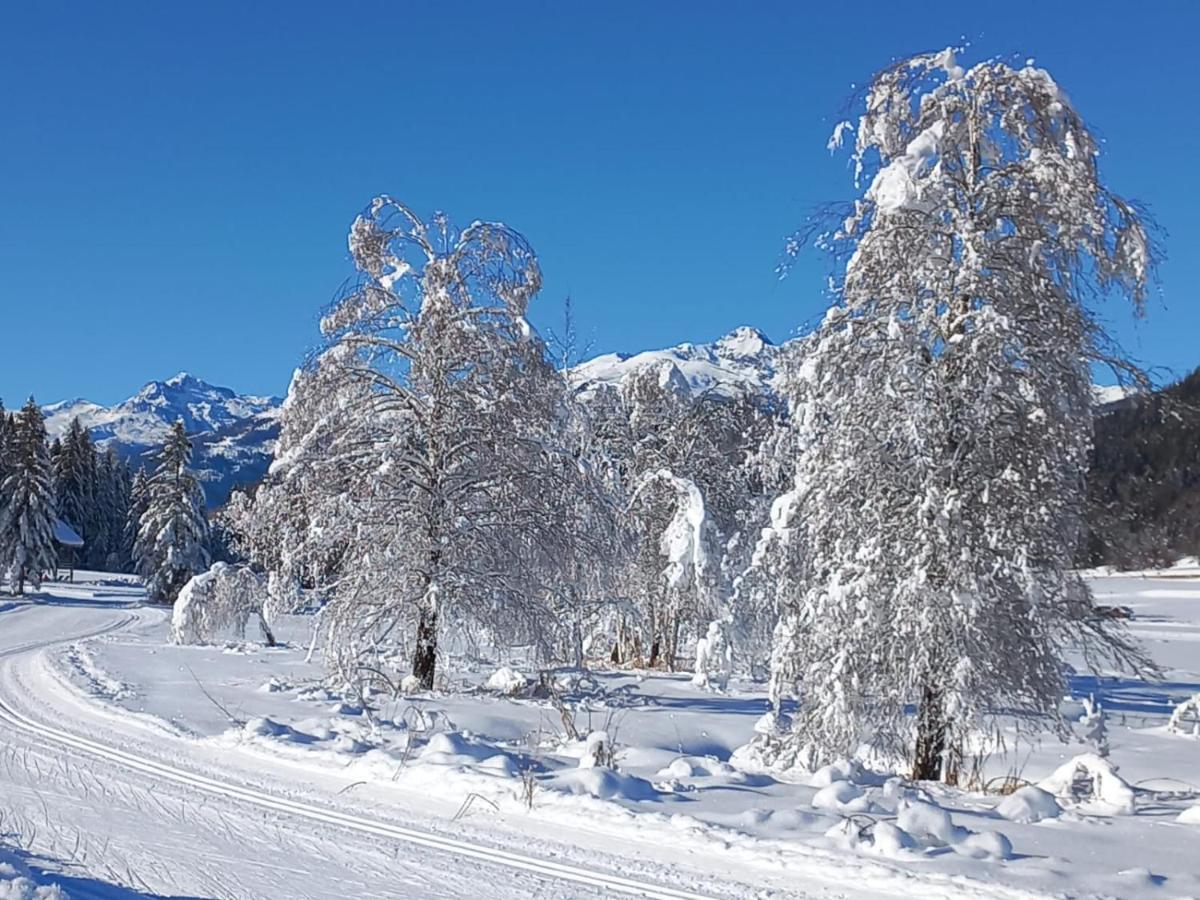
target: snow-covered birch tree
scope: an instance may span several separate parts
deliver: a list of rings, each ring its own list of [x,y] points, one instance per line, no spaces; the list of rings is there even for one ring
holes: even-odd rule
[[[361,279],[323,316],[322,329],[328,344],[293,386],[272,478],[302,486],[305,524],[300,546],[342,538],[335,568],[319,583],[331,599],[324,613],[327,659],[346,679],[358,679],[403,646],[410,649],[412,674],[425,688],[434,685],[441,631],[468,623],[498,640],[540,643],[552,626],[548,584],[569,552],[561,504],[554,500],[578,471],[578,462],[563,439],[562,406],[565,384],[547,360],[545,346],[525,319],[526,308],[542,282],[534,251],[520,235],[502,224],[477,222],[458,232],[440,215],[428,224],[392,198],[380,197],[353,222],[348,245]]]
[[[203,495],[198,481],[189,468],[192,447],[182,422],[177,420],[163,445],[155,472],[146,485],[145,509],[140,518],[134,554],[138,574],[145,580],[148,597],[157,602],[172,603],[185,583],[193,576],[208,569],[207,526],[203,504]]]
[[[42,413],[32,396],[6,429],[5,446],[7,476],[0,488],[4,502],[0,512],[0,575],[7,571],[16,585],[17,593],[23,593],[26,580],[39,589],[43,572],[53,568],[55,559],[53,528],[55,509],[52,471]]]
[[[794,729],[769,741],[778,762],[851,753],[863,739],[908,755],[917,779],[955,778],[963,741],[1000,709],[1040,722],[1053,719],[1064,688],[1064,654],[1070,647],[1136,666],[1144,660],[1115,621],[1095,615],[1087,588],[1070,567],[1080,529],[1091,427],[1090,362],[1114,360],[1111,346],[1093,312],[1096,299],[1117,294],[1141,312],[1154,259],[1146,225],[1135,206],[1107,190],[1100,177],[1098,143],[1055,80],[1043,69],[990,60],[964,71],[949,51],[901,60],[872,79],[858,123],[839,126],[831,145],[854,132],[856,174],[867,189],[823,242],[845,264],[835,301],[785,385],[800,453],[793,485],[772,511],[776,546],[767,556],[777,572],[782,612],[773,656],[773,695],[801,697]]]
[[[637,369],[616,388],[605,388],[589,401],[599,422],[600,440],[619,473],[628,514],[623,520],[629,546],[621,568],[622,591],[632,606],[618,624],[617,661],[640,658],[652,667],[662,662],[672,667],[683,636],[704,635],[710,621],[725,613],[732,574],[745,566],[740,558],[759,485],[744,464],[755,448],[770,417],[749,398],[695,394],[676,365],[666,362]]]

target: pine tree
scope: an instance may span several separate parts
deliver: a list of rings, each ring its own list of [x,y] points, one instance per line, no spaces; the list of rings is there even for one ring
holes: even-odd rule
[[[96,508],[93,517],[99,524],[97,531],[100,537],[97,546],[89,551],[89,566],[110,571],[126,571],[131,565],[123,546],[124,532],[130,504],[130,475],[128,465],[121,460],[111,446],[103,455],[97,455],[96,468],[97,475]]]
[[[59,518],[72,527],[85,541],[88,548],[97,537],[94,533],[95,475],[94,452],[89,435],[76,416],[72,421],[65,436],[55,442],[51,450],[53,463],[57,513]]]
[[[130,569],[136,571],[135,548],[142,518],[145,514],[149,501],[149,480],[144,467],[139,467],[133,476],[129,491],[129,497],[121,534],[121,549],[122,559],[127,560]]]
[[[53,529],[55,515],[51,468],[42,413],[31,396],[8,431],[6,456],[9,460],[9,473],[3,484],[4,507],[0,511],[0,569],[7,570],[16,581],[18,593],[23,593],[26,580],[30,581],[36,590],[40,587],[42,573],[54,566],[55,555]]]
[[[207,525],[203,509],[203,496],[198,481],[188,468],[192,449],[182,421],[178,420],[164,443],[155,473],[146,487],[146,508],[140,519],[134,554],[138,573],[145,580],[148,596],[157,602],[172,603],[187,580],[208,568]]]
[[[11,462],[14,457],[15,451],[12,446],[11,442],[14,426],[11,417],[5,409],[2,401],[0,401],[0,511],[5,507],[4,483],[11,470]]]
[[[872,80],[858,127],[855,160],[870,185],[825,239],[845,265],[836,300],[785,384],[800,453],[791,490],[775,503],[773,564],[783,613],[773,655],[773,698],[796,692],[801,701],[791,733],[773,736],[776,761],[802,762],[852,753],[863,739],[912,758],[914,778],[954,780],[967,739],[1002,709],[1031,725],[1056,721],[1068,649],[1079,648],[1119,664],[1141,665],[1145,660],[1115,622],[1095,616],[1087,586],[1070,568],[1081,526],[1091,425],[1090,359],[1112,361],[1108,343],[1088,304],[1096,296],[1123,295],[1140,311],[1154,254],[1136,208],[1107,190],[1099,180],[1097,142],[1048,72],[989,60],[964,72],[948,51],[901,61]]]

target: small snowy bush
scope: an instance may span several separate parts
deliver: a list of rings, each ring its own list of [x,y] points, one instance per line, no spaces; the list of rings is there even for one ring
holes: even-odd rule
[[[1200,693],[1198,693],[1177,706],[1173,712],[1168,724],[1168,729],[1172,732],[1200,737]],[[1188,724],[1190,718],[1190,729]]]
[[[524,690],[529,682],[524,675],[506,666],[502,666],[489,677],[485,685],[486,689],[505,695],[514,695]]]
[[[268,644],[274,644],[274,638],[263,615],[263,606],[267,592],[264,580],[248,568],[221,563],[214,564],[210,569],[189,579],[180,591],[173,610],[171,636],[172,642],[178,644],[210,644],[220,632],[229,629],[242,636],[251,618],[257,618]]]
[[[1065,763],[1037,786],[1058,798],[1063,798],[1078,802],[1096,802],[1110,808],[1117,814],[1131,815],[1135,813],[1135,797],[1132,787],[1118,775],[1115,766],[1094,753],[1077,756]]]
[[[732,646],[729,635],[731,621],[727,618],[714,621],[709,624],[706,637],[699,639],[696,646],[696,660],[692,683],[698,687],[725,691],[732,669]]]

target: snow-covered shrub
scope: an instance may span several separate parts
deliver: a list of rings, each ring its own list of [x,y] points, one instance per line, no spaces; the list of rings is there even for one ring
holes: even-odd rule
[[[1036,786],[1058,798],[1079,802],[1097,802],[1117,814],[1131,815],[1136,812],[1135,795],[1131,786],[1117,774],[1116,767],[1096,754],[1081,754],[1065,763]]]
[[[586,738],[584,750],[579,763],[579,768],[613,768],[615,763],[616,747],[607,731],[592,731]]]
[[[172,619],[171,641],[178,644],[210,644],[221,632],[229,630],[241,636],[252,618],[257,620],[268,644],[274,644],[274,637],[263,614],[263,607],[266,600],[267,586],[263,578],[244,566],[236,566],[221,562],[215,564],[206,571],[193,577],[184,584],[174,604]]]
[[[1200,738],[1200,693],[1198,693],[1176,706],[1168,723],[1168,730],[1180,734],[1190,734]]]
[[[1083,738],[1096,749],[1097,754],[1102,757],[1107,757],[1109,753],[1108,734],[1105,714],[1102,705],[1092,696],[1081,699],[1084,711],[1079,721],[1084,731]]]
[[[502,694],[509,695],[517,694],[526,688],[529,680],[521,673],[506,666],[501,666],[487,680],[485,684],[486,689]]]
[[[723,691],[727,687],[732,668],[733,650],[730,638],[730,620],[727,618],[713,621],[709,624],[706,636],[697,640],[695,666],[692,683],[697,686]]]

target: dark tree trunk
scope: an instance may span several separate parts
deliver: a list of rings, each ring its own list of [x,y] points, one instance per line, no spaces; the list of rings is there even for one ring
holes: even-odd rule
[[[274,647],[277,645],[276,639],[263,614],[259,611],[258,616],[259,624],[267,646]]]
[[[656,635],[651,644],[648,668],[654,668],[657,664],[660,652],[660,641]]]
[[[412,673],[418,680],[423,689],[428,690],[433,689],[436,663],[437,637],[438,615],[436,611],[422,608],[420,612],[416,635],[416,643],[413,656],[413,668]]]
[[[927,685],[924,689],[918,714],[917,735],[912,776],[914,780],[936,781],[941,779],[944,756],[947,748],[947,724],[943,712],[941,693],[934,685]]]

